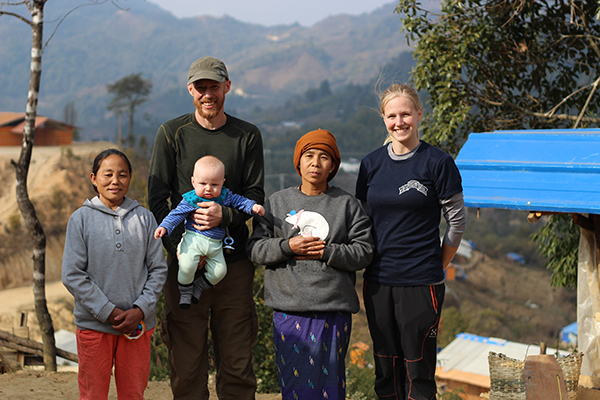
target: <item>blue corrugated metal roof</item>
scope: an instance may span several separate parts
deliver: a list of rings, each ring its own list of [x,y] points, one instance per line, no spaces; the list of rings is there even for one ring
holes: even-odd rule
[[[466,207],[501,208],[537,211],[591,213],[600,214],[600,129],[566,129],[564,130],[539,130],[499,131],[488,133],[472,133],[458,154],[456,162],[462,176],[465,201]]]

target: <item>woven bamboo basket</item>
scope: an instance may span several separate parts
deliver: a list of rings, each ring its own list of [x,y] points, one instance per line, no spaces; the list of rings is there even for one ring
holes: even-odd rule
[[[578,391],[580,373],[582,361],[583,353],[571,353],[567,356],[563,357],[558,357],[557,361],[563,372],[567,392],[568,400],[576,400]]]
[[[490,352],[488,357],[490,377],[490,385],[489,400],[526,400],[526,395],[523,377],[524,362],[516,359],[511,358],[499,353]]]
[[[489,394],[482,394],[481,397],[491,400],[526,400],[526,395],[523,377],[523,373],[525,362],[520,360],[514,359],[500,353],[490,352],[488,357],[491,383]],[[558,357],[557,361],[563,372],[567,392],[568,400],[576,400],[577,396],[580,371],[583,353],[572,353],[564,357]]]

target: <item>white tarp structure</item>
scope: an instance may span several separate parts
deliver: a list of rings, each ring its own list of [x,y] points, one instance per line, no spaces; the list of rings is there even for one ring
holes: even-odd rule
[[[590,377],[595,387],[600,380],[600,345],[599,341],[600,335],[600,284],[597,246],[594,232],[582,228],[580,237],[578,267],[577,319],[578,325],[578,350],[584,354],[582,361],[581,375]]]
[[[473,247],[471,243],[464,239],[461,239],[461,243],[460,241],[459,247],[456,254],[457,254],[464,257],[468,259],[470,259],[472,255]]]

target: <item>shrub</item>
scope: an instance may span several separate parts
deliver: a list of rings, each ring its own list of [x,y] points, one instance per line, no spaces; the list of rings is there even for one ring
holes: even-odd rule
[[[258,316],[258,334],[253,347],[253,368],[257,378],[258,388],[258,392],[263,393],[278,393],[280,390],[279,381],[275,356],[275,350],[273,338],[272,317],[272,310],[264,305],[264,267],[257,266],[254,281],[254,301]]]
[[[352,363],[347,361],[346,366],[347,398],[354,400],[378,400],[374,390],[375,372],[372,366],[361,367]]]
[[[160,330],[163,316],[164,298],[162,292],[157,305],[157,325],[151,339],[151,357],[150,374],[149,379],[152,381],[159,381],[166,380],[169,376],[168,355],[168,351],[165,344],[162,341],[160,335]]]

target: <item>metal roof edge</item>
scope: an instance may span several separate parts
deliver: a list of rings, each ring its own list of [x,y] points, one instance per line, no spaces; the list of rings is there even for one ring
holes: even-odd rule
[[[497,131],[493,132],[471,133],[456,158],[455,162],[462,176],[463,192],[466,207],[475,208],[493,208],[566,213],[574,212],[600,214],[600,129],[550,129],[545,130]]]

